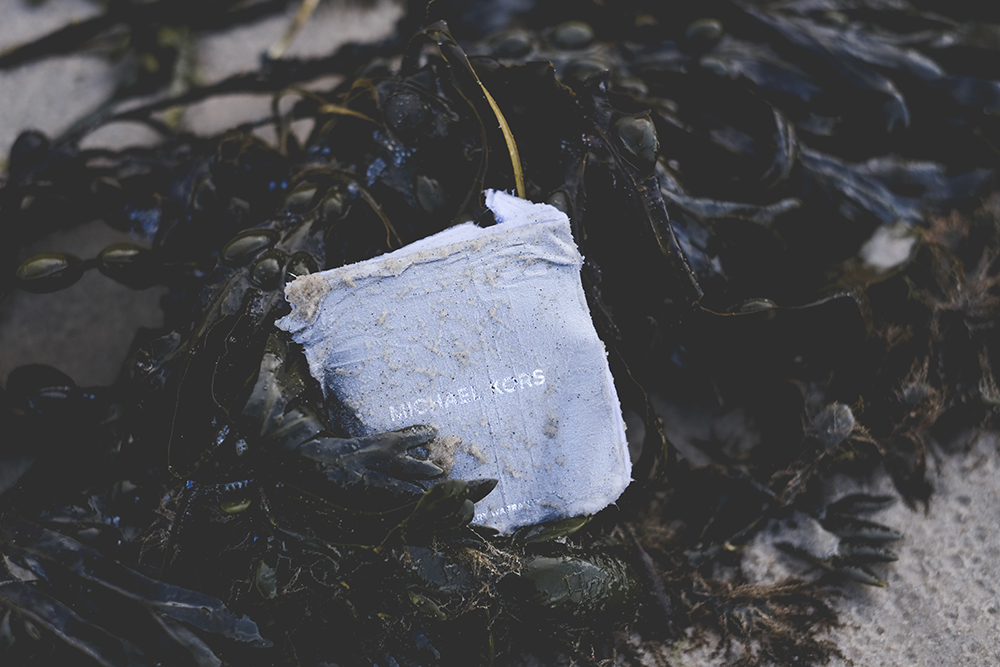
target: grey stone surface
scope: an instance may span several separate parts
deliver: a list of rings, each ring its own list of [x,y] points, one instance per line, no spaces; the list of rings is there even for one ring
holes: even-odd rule
[[[154,287],[144,290],[134,290],[111,280],[91,270],[70,288],[49,294],[30,294],[15,290],[0,306],[0,384],[5,384],[10,371],[19,366],[31,363],[51,365],[65,372],[81,386],[108,385],[115,381],[138,327],[162,327],[163,315],[158,302],[166,288]],[[24,251],[22,258],[38,252],[68,252],[84,258],[94,257],[109,244],[133,240],[130,236],[112,229],[100,222],[94,222],[80,227],[55,233]]]
[[[877,519],[904,532],[907,538],[895,548],[901,560],[884,570],[890,586],[886,591],[855,587],[835,603],[844,625],[835,637],[845,656],[832,665],[880,667],[903,665],[942,665],[965,667],[1000,665],[1000,470],[1000,438],[996,432],[976,436],[966,453],[939,453],[932,480],[936,489],[927,513],[913,511],[900,504],[880,514]]]

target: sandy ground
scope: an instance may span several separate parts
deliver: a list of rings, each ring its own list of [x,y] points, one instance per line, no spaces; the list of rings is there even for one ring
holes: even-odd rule
[[[831,664],[880,667],[900,665],[922,665],[977,666],[1000,665],[1000,532],[996,531],[1000,499],[1000,438],[994,433],[976,437],[965,452],[938,454],[933,482],[936,491],[927,513],[911,510],[901,503],[873,517],[878,521],[903,531],[906,539],[894,547],[900,558],[897,563],[878,569],[890,586],[885,590],[858,585],[845,588],[845,596],[836,602],[844,626],[833,635],[845,657]],[[758,542],[752,558],[768,554],[771,550]],[[890,491],[891,485],[883,481],[883,488],[873,491]]]
[[[1000,440],[995,433],[973,438],[962,453],[940,454],[932,477],[936,492],[928,512],[910,510],[901,503],[874,518],[907,534],[898,546],[899,562],[879,570],[891,585],[886,590],[849,585],[835,604],[844,624],[830,635],[845,655],[833,665],[870,666],[911,665],[932,667],[1000,665],[1000,462]],[[136,293],[94,273],[69,290],[50,295],[15,294],[0,306],[0,382],[18,364],[49,363],[66,371],[82,385],[112,383],[125,348],[138,326],[155,326],[160,320],[158,287]],[[112,93],[120,66],[97,54],[50,58],[0,74],[0,155],[5,156],[19,131],[31,127],[55,135]],[[291,50],[296,54],[324,53],[347,39],[374,38],[389,32],[400,10],[390,2],[379,2],[371,12],[332,1],[324,5]],[[288,17],[274,17],[198,43],[199,73],[205,82],[254,66],[260,53],[282,33]],[[19,0],[0,0],[0,50],[96,12],[96,4],[83,0],[63,0],[32,4]],[[251,95],[194,106],[183,119],[187,127],[200,132],[213,132],[266,111],[268,100]],[[41,241],[32,251],[67,249],[88,258],[119,236],[99,223]],[[754,542],[746,557],[747,569],[763,582],[782,574],[788,564],[765,539]],[[719,663],[708,651],[677,648],[649,659],[651,663],[697,667]],[[120,124],[88,139],[92,142],[118,146],[150,141],[148,131]],[[886,490],[889,486],[882,480],[868,491]]]

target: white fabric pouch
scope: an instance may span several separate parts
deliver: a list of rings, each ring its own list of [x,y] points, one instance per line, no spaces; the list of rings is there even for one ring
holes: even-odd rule
[[[360,435],[429,423],[439,430],[438,450],[454,451],[449,477],[461,479],[498,478],[499,486],[476,506],[475,522],[508,534],[521,526],[595,513],[615,501],[629,484],[631,468],[621,411],[604,347],[593,326],[580,279],[582,258],[573,240],[567,216],[553,207],[487,190],[486,201],[499,223],[486,229],[467,222],[377,258],[296,279],[285,288],[293,312],[276,323],[302,345],[312,374],[321,384],[327,401],[335,401],[356,417]]]

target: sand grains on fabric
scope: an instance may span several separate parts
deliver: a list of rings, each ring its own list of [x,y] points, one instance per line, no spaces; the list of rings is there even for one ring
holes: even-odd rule
[[[581,256],[573,240],[567,216],[549,205],[536,204],[499,192],[487,191],[487,202],[499,224],[485,229],[467,222],[372,260],[298,278],[285,289],[294,312],[277,323],[303,345],[312,375],[320,382],[327,400],[339,402],[357,421],[348,427],[362,435],[430,423],[454,455],[449,477],[462,479],[497,478],[498,488],[477,504],[475,522],[508,533],[521,526],[597,512],[616,500],[628,485],[631,469],[621,411],[604,347],[593,326],[580,279]]]

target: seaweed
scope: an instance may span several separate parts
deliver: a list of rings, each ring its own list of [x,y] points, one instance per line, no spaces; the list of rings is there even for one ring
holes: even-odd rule
[[[882,586],[904,536],[871,516],[889,501],[874,495],[839,496],[827,483],[839,474],[863,479],[884,469],[908,505],[932,503],[931,442],[996,424],[1000,227],[995,195],[998,139],[994,25],[973,20],[979,10],[901,2],[718,2],[698,7],[652,2],[437,2],[411,2],[394,35],[375,45],[349,45],[320,59],[290,59],[275,48],[257,69],[202,88],[185,71],[182,39],[154,53],[140,53],[149,31],[181,35],[219,30],[287,8],[287,2],[109,2],[95,17],[0,54],[0,69],[117,40],[137,59],[158,62],[58,138],[25,131],[12,149],[0,197],[2,294],[61,290],[92,270],[134,288],[165,284],[164,327],[138,335],[117,383],[84,388],[56,369],[30,364],[12,373],[0,395],[0,577],[3,653],[16,663],[145,664],[155,654],[182,664],[515,664],[528,656],[586,664],[647,660],[669,665],[671,646],[704,642],[728,665],[823,664],[837,654],[833,597],[846,586]],[[635,480],[617,504],[596,515],[500,537],[469,523],[492,480],[446,480],[429,447],[435,432],[427,427],[358,438],[345,408],[325,402],[298,349],[272,326],[289,309],[281,292],[287,278],[366,259],[464,221],[493,224],[480,196],[484,187],[513,190],[566,211],[584,257],[583,282],[630,428]],[[181,132],[167,111],[237,90],[274,93],[273,115],[210,138]],[[18,254],[53,229],[99,219],[135,237],[87,259],[64,253]],[[741,552],[754,539],[771,539],[802,571],[778,583],[755,583],[741,568]],[[93,130],[120,120],[141,120],[163,137],[151,148],[112,151],[79,147]],[[795,539],[794,524],[824,536],[828,549]],[[321,73],[344,77],[327,90],[302,89]],[[291,129],[298,120],[312,121],[307,136]],[[275,130],[273,143],[254,135],[263,126]]]

